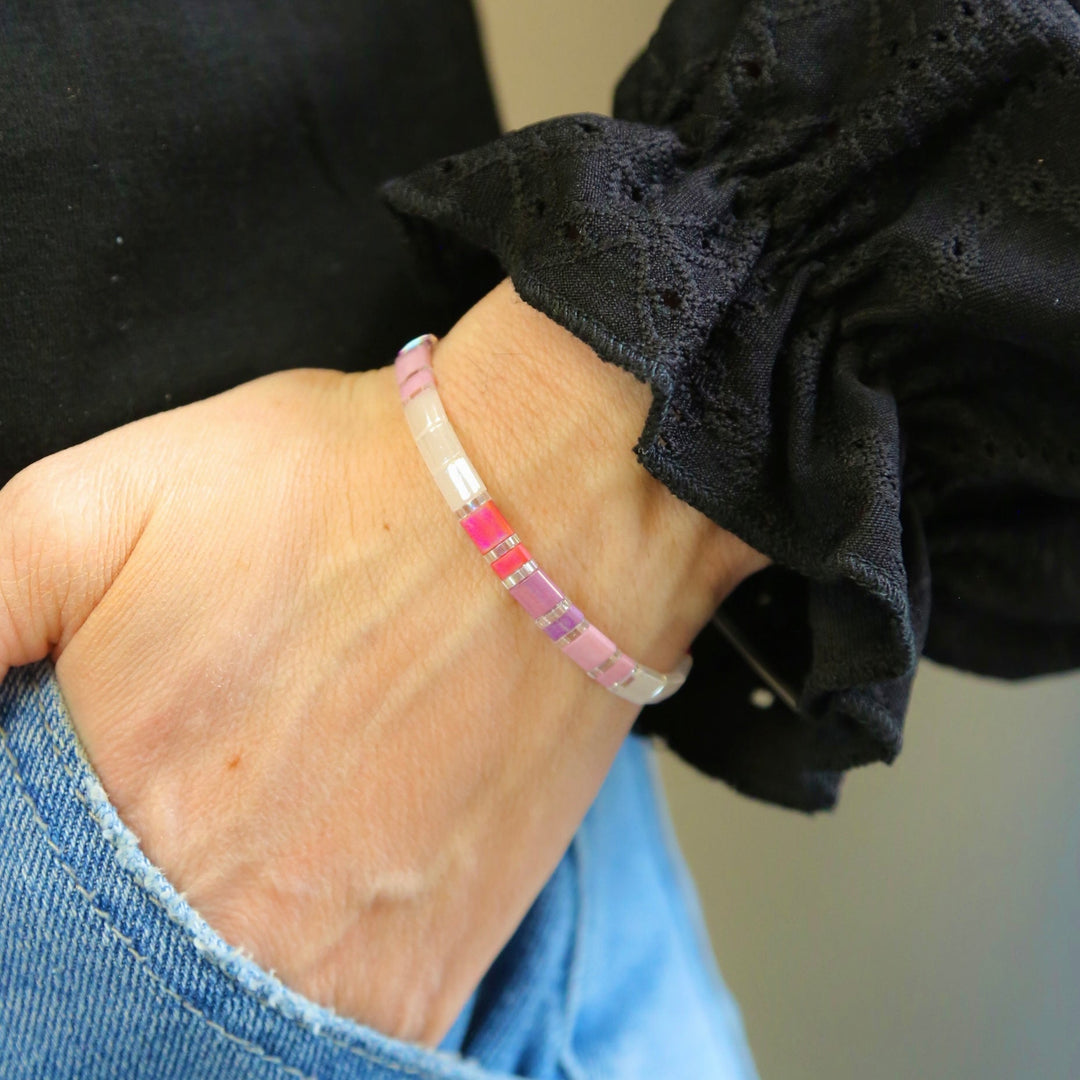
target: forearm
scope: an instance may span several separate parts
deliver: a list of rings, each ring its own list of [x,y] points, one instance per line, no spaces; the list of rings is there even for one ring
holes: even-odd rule
[[[439,345],[435,365],[443,399],[467,450],[501,506],[579,607],[627,652],[664,671],[674,663],[728,592],[768,560],[674,495],[640,465],[632,451],[652,401],[652,390],[626,371],[600,359],[587,345],[518,298],[506,281],[470,312]]]

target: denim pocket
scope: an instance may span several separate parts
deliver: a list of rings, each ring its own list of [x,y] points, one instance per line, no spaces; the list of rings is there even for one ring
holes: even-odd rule
[[[93,1079],[138,1077],[249,1080],[276,1077],[392,1080],[486,1080],[517,1075],[545,1080],[562,1076],[560,1061],[571,1021],[567,993],[578,925],[579,886],[573,845],[483,982],[447,1041],[461,1046],[462,1054],[429,1049],[394,1039],[337,1015],[292,991],[224,942],[144,856],[133,833],[123,824],[87,761],[70,724],[50,663],[12,671],[0,688],[0,947],[0,1076]]]
[[[736,1003],[718,975],[695,892],[670,823],[652,748],[644,739],[629,737],[575,839],[583,901],[572,999],[573,1029],[564,1067],[572,1076],[709,1080],[756,1080],[756,1073]]]

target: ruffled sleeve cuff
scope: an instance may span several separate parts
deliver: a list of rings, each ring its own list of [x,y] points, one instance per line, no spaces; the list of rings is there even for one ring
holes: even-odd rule
[[[733,662],[729,637],[703,633],[690,685],[640,720],[696,765],[751,795],[808,810],[833,805],[843,769],[896,756],[916,664],[923,650],[964,668],[1011,676],[1080,665],[1080,447],[1074,429],[1080,394],[1080,169],[1071,150],[1080,116],[1080,17],[1069,4],[972,3],[818,10],[777,3],[672,6],[656,38],[619,87],[616,119],[580,114],[537,124],[388,184],[385,196],[434,265],[450,266],[454,250],[479,247],[496,255],[523,298],[653,388],[653,404],[635,452],[645,467],[677,495],[775,561],[725,602],[721,615],[794,690],[796,710],[751,693],[757,678]],[[1023,537],[1012,526],[1030,508]]]

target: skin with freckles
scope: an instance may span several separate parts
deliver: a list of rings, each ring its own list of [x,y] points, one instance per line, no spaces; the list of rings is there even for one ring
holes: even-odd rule
[[[77,730],[105,787],[151,857],[219,933],[300,992],[390,1035],[434,1046],[441,1038],[556,866],[601,783],[638,710],[585,678],[508,597],[445,506],[407,431],[390,366],[360,374],[304,370],[269,376],[202,402],[134,423],[37,463],[0,490],[0,670],[51,655]],[[504,283],[464,317],[439,346],[434,366],[448,413],[490,492],[544,567],[588,616],[624,650],[660,671],[671,668],[727,592],[768,560],[672,496],[631,453],[650,403],[650,390],[525,304]]]

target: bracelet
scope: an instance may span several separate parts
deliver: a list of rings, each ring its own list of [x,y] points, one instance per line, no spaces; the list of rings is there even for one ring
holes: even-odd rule
[[[541,630],[591,678],[620,697],[640,705],[657,703],[671,696],[683,685],[693,661],[687,653],[672,672],[664,674],[635,661],[620,650],[570,601],[539,566],[496,506],[462,447],[448,419],[435,382],[432,360],[437,338],[424,334],[405,345],[395,359],[395,374],[408,425],[442,495],[468,535],[513,598],[526,610]]]

